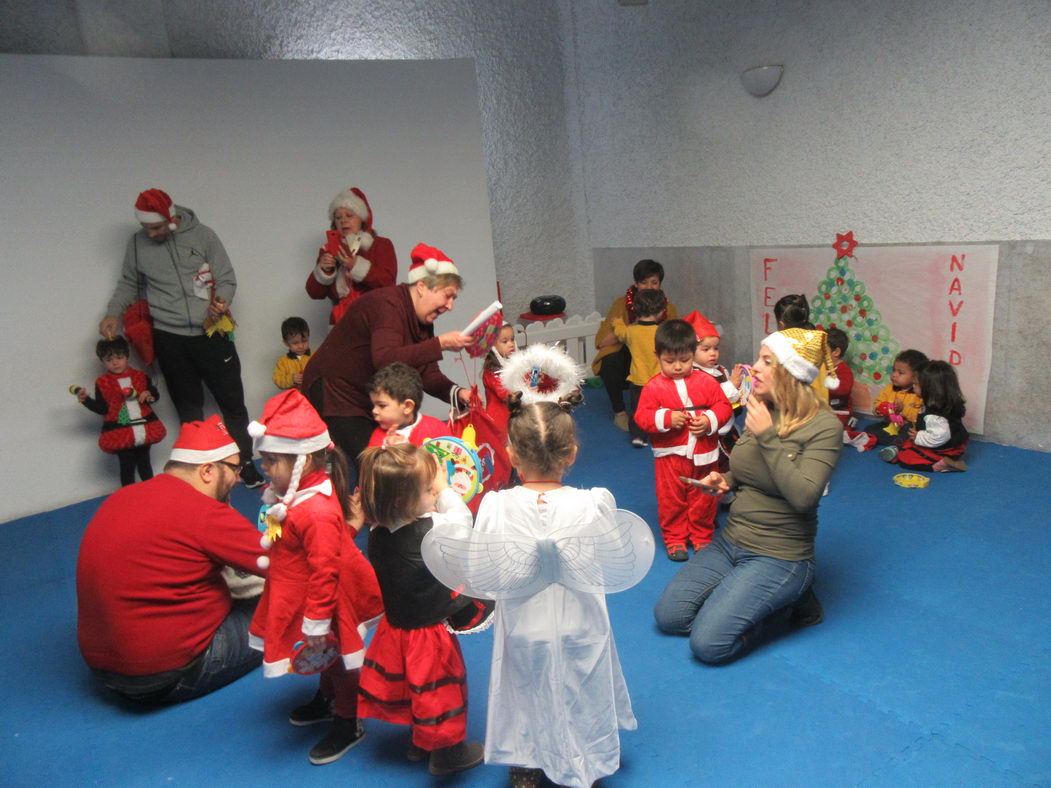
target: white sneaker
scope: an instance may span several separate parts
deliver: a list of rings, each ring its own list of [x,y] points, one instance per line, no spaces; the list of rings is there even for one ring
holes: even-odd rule
[[[631,445],[636,448],[643,448],[647,446],[646,440],[639,438],[633,438],[631,441]]]

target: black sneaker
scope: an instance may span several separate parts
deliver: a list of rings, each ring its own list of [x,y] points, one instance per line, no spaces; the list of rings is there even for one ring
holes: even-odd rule
[[[800,627],[810,627],[821,623],[824,617],[823,608],[811,586],[804,595],[793,605],[789,620],[793,624]]]
[[[484,756],[484,747],[481,742],[473,741],[464,741],[454,745],[431,751],[429,761],[429,773],[437,776],[451,774],[470,769],[482,763]]]
[[[335,761],[363,740],[365,733],[362,723],[356,718],[346,718],[336,716],[331,729],[327,735],[313,747],[309,754],[309,761],[315,765],[324,765]]]
[[[242,466],[240,473],[240,478],[245,487],[249,489],[257,488],[265,484],[265,480],[250,460]]]
[[[411,742],[406,752],[406,760],[414,763],[418,763],[428,759],[430,755],[430,751],[424,749]]]
[[[322,696],[319,690],[309,702],[294,709],[290,712],[288,719],[291,724],[297,726],[306,726],[318,723],[332,721],[334,717],[333,701]]]

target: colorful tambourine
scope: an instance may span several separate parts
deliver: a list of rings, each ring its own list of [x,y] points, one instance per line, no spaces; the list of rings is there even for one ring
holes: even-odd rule
[[[321,672],[334,663],[339,657],[339,647],[335,638],[330,632],[321,646],[311,648],[306,641],[300,641],[295,644],[289,662],[288,672],[296,674],[307,675]]]
[[[930,482],[930,477],[922,474],[914,473],[898,473],[893,478],[894,483],[901,487],[910,488],[923,488],[928,486]]]
[[[469,502],[476,494],[482,490],[483,468],[476,449],[467,441],[460,438],[450,436],[428,439],[423,444],[423,448],[435,456],[438,461],[446,467],[449,487],[459,495],[465,503]]]

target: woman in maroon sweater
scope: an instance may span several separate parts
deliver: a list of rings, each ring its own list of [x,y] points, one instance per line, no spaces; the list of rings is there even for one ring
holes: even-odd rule
[[[408,283],[367,292],[354,302],[315,352],[304,373],[303,390],[326,422],[334,442],[357,464],[358,455],[366,447],[375,424],[371,416],[372,405],[366,386],[368,379],[379,369],[395,361],[403,362],[419,371],[427,394],[446,401],[457,395],[466,405],[467,395],[439,370],[438,363],[445,350],[458,351],[474,341],[455,330],[435,337],[433,323],[442,314],[452,309],[463,283],[454,263],[439,250],[420,244],[413,251]]]

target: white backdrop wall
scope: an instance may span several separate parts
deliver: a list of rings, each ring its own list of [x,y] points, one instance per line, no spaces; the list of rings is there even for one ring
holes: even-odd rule
[[[394,241],[403,282],[411,248],[421,240],[439,247],[457,262],[468,283],[455,311],[439,320],[437,331],[457,329],[495,297],[495,277],[477,86],[471,61],[365,62],[218,61],[87,58],[0,55],[0,216],[0,269],[4,274],[3,309],[12,369],[1,381],[5,450],[0,471],[11,494],[0,505],[3,520],[110,492],[116,484],[116,461],[96,448],[101,419],[80,406],[67,391],[69,384],[91,385],[102,369],[93,354],[98,324],[116,281],[127,237],[136,229],[132,207],[136,194],[144,188],[162,187],[218,233],[233,260],[239,286],[233,306],[249,413],[257,416],[265,399],[276,392],[269,376],[281,350],[280,320],[295,313],[309,319],[316,348],[327,330],[328,304],[309,300],[303,287],[327,228],[327,205],[336,192],[355,184],[364,187],[375,212],[377,230]],[[178,424],[162,385],[161,415],[173,436]],[[155,470],[166,457],[172,436],[153,451]],[[448,360],[443,366],[453,379],[464,380],[462,368]],[[337,100],[354,93],[355,102]]]

